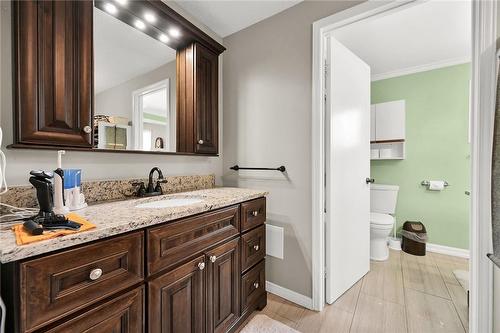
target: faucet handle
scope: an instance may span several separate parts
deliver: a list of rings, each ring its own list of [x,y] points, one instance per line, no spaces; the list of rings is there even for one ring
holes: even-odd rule
[[[141,197],[145,195],[146,191],[146,190],[144,182],[140,181],[142,182],[134,182],[130,184],[133,186],[139,186],[139,189],[137,191],[137,196]]]

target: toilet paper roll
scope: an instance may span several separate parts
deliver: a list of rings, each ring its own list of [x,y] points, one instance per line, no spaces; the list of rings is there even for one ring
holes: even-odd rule
[[[445,182],[440,180],[431,180],[430,182],[429,180],[429,185],[428,189],[432,191],[440,191],[444,189],[445,187]]]

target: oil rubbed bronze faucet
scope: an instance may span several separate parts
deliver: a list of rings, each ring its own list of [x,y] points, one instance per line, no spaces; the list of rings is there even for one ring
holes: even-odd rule
[[[157,167],[153,167],[149,173],[148,182],[147,188],[143,182],[136,182],[131,184],[134,186],[140,186],[136,193],[137,197],[145,197],[162,195],[163,193],[162,188],[160,184],[168,182],[164,178],[161,169]],[[159,174],[155,185],[153,185],[153,178],[155,171]]]

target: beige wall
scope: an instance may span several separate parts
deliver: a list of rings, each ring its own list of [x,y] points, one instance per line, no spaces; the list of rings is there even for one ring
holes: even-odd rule
[[[83,169],[83,176],[85,180],[145,177],[153,166],[159,166],[166,175],[175,175],[206,174],[212,173],[216,174],[217,183],[221,183],[220,178],[222,171],[222,147],[220,148],[221,157],[164,156],[108,153],[76,152],[68,151],[63,159],[63,167]],[[1,0],[0,5],[0,99],[0,125],[5,134],[1,149],[6,153],[7,161],[7,184],[12,185],[27,184],[29,170],[35,169],[43,169],[50,170],[56,167],[56,151],[28,150],[7,150],[5,146],[13,142],[12,103],[12,76],[11,53],[11,23],[10,2]],[[193,22],[221,43],[222,39],[195,21]],[[222,102],[220,108],[220,127],[222,127]],[[222,131],[219,138],[222,142]],[[222,85],[222,78],[219,83]]]
[[[311,269],[311,136],[312,22],[357,4],[353,1],[307,1],[223,39],[227,50],[224,55],[224,184],[268,190],[268,223],[283,227],[285,231],[284,260],[268,256],[266,268],[267,280],[309,297],[312,295]],[[288,170],[285,176],[275,172],[240,173],[240,178],[233,172],[229,172],[227,168],[236,163],[242,166],[276,167],[283,164]]]

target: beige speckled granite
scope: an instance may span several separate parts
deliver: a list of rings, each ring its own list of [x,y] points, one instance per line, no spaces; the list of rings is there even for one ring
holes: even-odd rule
[[[88,207],[76,212],[96,225],[95,229],[80,233],[65,236],[53,239],[20,246],[16,245],[14,235],[11,229],[6,224],[0,228],[0,262],[5,263],[22,259],[108,237],[181,218],[265,196],[267,192],[258,190],[235,188],[216,188],[166,195],[155,197],[97,204]],[[200,203],[185,206],[170,208],[152,209],[136,208],[135,206],[141,203],[171,198],[194,198],[203,199]]]
[[[86,198],[87,204],[115,200],[121,200],[133,197],[136,189],[131,183],[143,181],[147,185],[149,179],[129,179],[125,180],[82,181],[82,190]],[[167,194],[197,190],[215,188],[215,175],[211,175],[175,176],[166,176],[166,183],[161,184],[164,193]],[[25,186],[17,186],[9,187],[9,191],[0,197],[0,202],[19,207],[26,207],[28,208],[37,207],[36,195],[34,188],[30,185]]]

